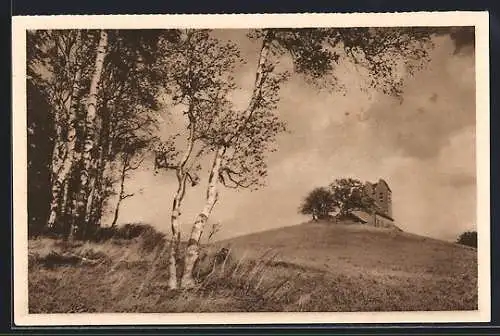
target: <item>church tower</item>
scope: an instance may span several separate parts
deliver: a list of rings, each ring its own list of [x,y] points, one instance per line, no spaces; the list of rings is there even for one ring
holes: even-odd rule
[[[365,191],[370,197],[374,199],[375,203],[379,209],[380,213],[387,216],[392,219],[392,192],[386,181],[382,179],[378,179],[380,180],[376,183],[372,183],[368,182],[365,185]]]

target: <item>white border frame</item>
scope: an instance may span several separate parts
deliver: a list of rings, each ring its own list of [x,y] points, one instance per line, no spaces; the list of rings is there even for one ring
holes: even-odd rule
[[[13,213],[14,281],[13,285],[14,311],[14,322],[16,326],[124,325],[223,324],[369,323],[489,322],[491,317],[490,296],[491,285],[490,270],[490,206],[489,89],[489,17],[487,12],[416,12],[412,13],[297,14],[234,14],[212,15],[95,15],[67,16],[18,16],[12,18],[13,108]],[[126,313],[106,314],[28,314],[28,286],[27,282],[28,262],[27,229],[27,168],[26,85],[26,29],[108,29],[205,28],[318,27],[348,27],[375,26],[381,27],[398,26],[475,26],[476,30],[476,138],[478,257],[478,311],[429,312],[281,313],[224,313],[130,314]]]

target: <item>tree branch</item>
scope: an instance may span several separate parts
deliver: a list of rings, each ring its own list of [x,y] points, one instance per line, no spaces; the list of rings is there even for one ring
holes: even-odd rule
[[[134,196],[134,193],[129,193],[131,194],[126,194],[120,195],[120,199],[123,200],[130,197]]]
[[[127,128],[115,134],[115,138],[119,138],[128,133],[131,133],[140,129],[149,123],[153,121],[152,120],[148,115],[147,120],[145,120],[141,123],[137,123],[134,127],[130,128]]]
[[[231,188],[246,188],[244,189],[251,187],[253,183],[251,181],[244,184],[245,178],[239,179],[236,178],[232,175],[241,175],[228,168],[224,168],[221,172],[220,177],[221,175],[221,179],[223,182],[224,186]],[[231,182],[235,185],[232,186],[228,184],[227,184],[224,178],[223,172],[225,172],[226,176],[229,180]]]
[[[186,176],[190,181],[192,186],[196,186],[198,183],[198,179],[192,177],[192,176],[189,172],[185,172]]]

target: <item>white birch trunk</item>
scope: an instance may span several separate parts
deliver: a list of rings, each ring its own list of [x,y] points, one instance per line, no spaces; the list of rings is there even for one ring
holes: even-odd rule
[[[224,144],[217,149],[209,179],[205,205],[202,211],[197,217],[192,227],[191,235],[189,239],[184,262],[184,269],[181,281],[181,287],[186,288],[194,287],[195,283],[192,272],[199,255],[199,242],[205,225],[217,200],[218,194],[217,188],[218,184],[219,174],[226,147],[238,135],[240,128],[238,128],[235,133],[228,135],[224,140]],[[249,120],[257,106],[265,78],[265,65],[268,60],[271,43],[273,38],[271,30],[268,30],[265,35],[260,52],[259,57],[253,91],[248,105],[245,111],[244,120],[240,127],[244,127],[247,121]]]
[[[85,222],[89,222],[91,218],[92,207],[94,204],[95,191],[96,183],[96,178],[95,176],[91,176],[89,184],[89,192],[86,203],[85,218]]]
[[[77,54],[81,44],[81,32],[78,30],[77,40],[75,44],[75,49],[74,53],[76,69],[70,99],[68,111],[68,132],[67,139],[63,139],[59,136],[59,141],[65,141],[65,145],[62,149],[56,141],[53,157],[52,166],[53,174],[51,183],[52,189],[49,216],[47,224],[49,228],[53,227],[61,214],[61,210],[65,211],[65,209],[58,209],[61,205],[65,207],[66,202],[60,199],[65,196],[64,185],[66,184],[74,162],[75,149],[77,137],[76,124],[76,112],[80,90],[81,66]],[[56,128],[56,133],[61,133],[61,126],[57,124],[61,122],[60,118],[56,118]],[[63,159],[59,159],[62,153]]]
[[[97,162],[93,161],[92,164],[91,170],[93,173],[90,180],[89,187],[89,194],[86,203],[85,222],[89,223],[91,220],[93,225],[100,225],[99,219],[100,215],[96,212],[100,206],[102,189],[101,188],[103,172],[102,168],[104,160],[104,150],[101,146]]]
[[[245,127],[245,125],[248,121],[252,115],[256,108],[262,91],[262,87],[264,83],[265,79],[265,65],[268,60],[271,44],[273,39],[273,35],[272,30],[268,30],[265,35],[263,40],[256,71],[256,74],[253,91],[248,105],[244,113],[244,118],[242,123],[237,129],[235,133],[229,134],[225,140],[226,144],[230,143],[232,139],[238,136],[241,129]]]
[[[205,225],[217,201],[218,195],[218,188],[219,174],[221,167],[222,161],[226,148],[220,145],[216,152],[210,174],[207,188],[205,205],[202,211],[198,215],[193,225],[185,255],[183,275],[181,281],[181,288],[190,288],[194,287],[195,283],[193,276],[193,268],[199,256],[199,242]]]
[[[90,215],[89,216],[93,222],[100,226],[100,222],[103,210],[105,200],[103,194],[106,191],[102,188],[105,186],[105,181],[108,176],[111,165],[110,161],[110,157],[112,150],[113,143],[111,134],[112,130],[109,122],[108,123],[106,133],[104,137],[108,137],[107,145],[101,149],[100,153],[99,162],[97,166],[96,179],[96,183],[97,188],[92,190],[94,195],[90,200],[91,208],[87,207],[87,211]],[[104,142],[103,140],[103,136],[101,136],[101,145],[102,147]],[[114,170],[110,173],[113,174]]]
[[[169,257],[169,279],[167,285],[169,289],[178,289],[177,272],[177,268],[176,253],[180,238],[180,222],[179,218],[181,214],[180,209],[184,191],[185,187],[186,180],[184,176],[183,181],[179,181],[179,187],[176,194],[174,198],[172,209],[171,218],[171,226],[172,236],[170,244],[168,259]]]
[[[97,114],[97,100],[102,72],[103,72],[104,60],[107,53],[108,45],[108,38],[106,30],[101,30],[99,43],[97,48],[97,52],[95,61],[94,72],[92,76],[87,104],[85,127],[86,132],[82,157],[83,165],[80,177],[80,188],[78,196],[78,202],[77,206],[78,210],[78,217],[83,221],[86,217],[86,205],[90,191],[89,185],[90,173],[93,161],[92,154],[94,147],[97,130],[96,120]]]
[[[59,171],[63,164],[66,153],[66,146],[67,142],[63,137],[63,129],[62,125],[65,121],[61,117],[67,112],[63,109],[57,109],[54,113],[54,117],[55,133],[56,137],[55,140],[52,154],[51,167],[51,183],[56,180]]]
[[[188,140],[188,146],[176,170],[176,175],[178,183],[178,187],[173,201],[171,217],[171,223],[172,239],[170,244],[169,257],[169,280],[167,285],[169,289],[178,289],[176,254],[180,240],[180,224],[181,206],[185,195],[187,178],[187,172],[185,171],[185,167],[192,153],[194,145],[194,132],[195,124],[190,124],[190,132]]]
[[[260,95],[262,90],[262,86],[265,79],[264,74],[264,67],[266,62],[267,62],[270,50],[270,46],[272,41],[272,32],[268,31],[265,36],[263,42],[259,56],[258,65],[256,71],[256,75],[253,92],[248,106],[245,112],[246,116],[250,116],[256,107]]]

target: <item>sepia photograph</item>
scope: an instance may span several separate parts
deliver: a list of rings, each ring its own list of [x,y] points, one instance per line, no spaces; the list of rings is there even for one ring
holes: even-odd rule
[[[488,17],[487,13],[451,13],[107,16],[13,17],[14,149],[14,304],[16,324],[106,324],[384,322],[441,322],[490,321]]]

